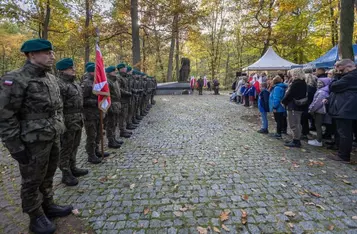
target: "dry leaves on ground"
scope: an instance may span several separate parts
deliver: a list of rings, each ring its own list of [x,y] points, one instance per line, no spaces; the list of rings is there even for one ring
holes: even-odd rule
[[[353,220],[357,220],[357,216],[353,216],[352,218]]]
[[[246,211],[242,209],[241,210],[242,215],[241,218],[241,222],[244,226],[247,222],[247,217],[248,215]]]
[[[220,221],[223,222],[229,219],[229,217],[230,211],[222,211],[219,218],[220,218]]]
[[[74,209],[73,211],[72,209],[72,213],[75,215],[79,215],[79,213],[78,209]]]
[[[107,180],[108,182],[108,177],[106,176],[99,178],[99,181],[102,183],[106,182]]]
[[[328,230],[333,231],[334,229],[334,225],[329,225],[328,228]]]
[[[213,231],[217,233],[221,233],[221,232],[217,227],[213,227]]]
[[[205,228],[198,226],[197,229],[198,233],[201,234],[207,234],[208,232],[207,228]]]
[[[151,211],[149,207],[145,208],[143,212],[144,214],[145,215],[146,215]]]
[[[344,183],[348,185],[352,185],[352,183],[351,182],[347,180],[343,180]]]
[[[309,160],[308,166],[324,166],[325,165],[324,162],[321,161]]]
[[[284,215],[288,216],[289,217],[294,217],[296,214],[294,212],[290,211],[286,211],[285,213],[284,211]]]
[[[243,200],[248,201],[249,197],[247,194],[244,194],[242,197]]]
[[[288,223],[288,225],[290,228],[294,228],[294,224],[292,223]]]
[[[154,159],[152,160],[153,164],[157,164],[158,163],[158,159]]]
[[[177,217],[181,217],[182,216],[182,212],[178,211],[177,211],[173,213],[175,214],[174,215]]]
[[[217,164],[213,162],[208,162],[207,164],[211,166],[215,166]]]
[[[357,194],[357,190],[352,190],[352,194]]]
[[[321,198],[322,196],[320,194],[313,192],[310,191],[310,194],[316,197]]]
[[[222,229],[223,229],[228,232],[230,232],[230,229],[226,226],[223,224],[221,225]]]
[[[131,184],[130,187],[130,189],[134,189],[135,188],[135,184]]]

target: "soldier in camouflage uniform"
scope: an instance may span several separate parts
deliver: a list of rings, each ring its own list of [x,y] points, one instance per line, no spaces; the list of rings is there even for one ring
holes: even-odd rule
[[[138,71],[134,70],[133,71],[133,81],[134,79],[133,86],[133,94],[134,98],[133,101],[134,103],[133,108],[132,121],[134,124],[138,124],[140,123],[140,119],[138,119],[139,114],[138,113],[139,105],[139,101],[141,90],[139,86],[139,79],[140,79]]]
[[[114,66],[110,66],[105,69],[107,75],[111,100],[111,105],[108,111],[108,114],[106,118],[106,134],[108,141],[108,147],[111,148],[120,148],[124,141],[120,141],[116,139],[116,130],[118,129],[118,125],[119,121],[118,122],[121,106],[120,98],[121,100],[120,85],[118,79],[116,75],[116,69]]]
[[[135,86],[135,81],[132,74],[132,68],[129,66],[127,66],[127,73],[126,77],[128,81],[128,85],[132,94],[132,96],[131,96],[128,108],[127,129],[132,130],[137,128],[139,126],[135,123],[133,123],[133,119],[135,106],[135,96],[136,90],[134,86]]]
[[[127,70],[125,64],[122,63],[117,65],[117,68],[119,72],[119,77],[121,96],[121,107],[119,123],[120,132],[120,136],[126,138],[130,138],[132,134],[132,132],[131,132],[126,129],[127,125],[128,111],[129,104],[132,94],[128,85],[128,81],[126,77],[126,72]]]
[[[156,101],[154,99],[155,94],[156,96],[157,82],[155,77],[152,77],[153,87],[153,91],[151,97],[151,102],[150,100],[151,105],[155,105]]]
[[[142,120],[144,116],[142,115],[141,114],[141,105],[143,98],[144,93],[143,82],[143,73],[139,71],[138,70],[138,75],[136,81],[137,79],[137,84],[139,92],[137,104],[137,113],[136,117],[138,120]]]
[[[140,109],[141,116],[146,116],[148,113],[146,109],[147,107],[148,92],[148,88],[147,75],[143,73],[142,77],[142,81],[143,95],[141,100]]]
[[[61,137],[61,153],[59,167],[62,172],[62,182],[69,186],[74,186],[78,184],[78,180],[76,177],[82,176],[88,174],[88,170],[82,169],[76,167],[76,155],[80,142],[82,133],[83,121],[82,111],[83,107],[83,103],[82,90],[79,84],[75,80],[75,70],[73,60],[69,58],[64,58],[56,64],[56,68],[59,72],[58,73],[59,78],[58,82],[63,103],[63,112],[66,128],[66,132]]]
[[[101,163],[101,153],[99,150],[99,144],[101,139],[100,132],[100,114],[98,106],[98,98],[93,92],[94,76],[94,72],[95,68],[93,64],[86,67],[86,75],[81,85],[83,93],[83,104],[84,122],[86,134],[87,135],[85,148],[88,155],[88,162],[95,164]],[[110,156],[108,152],[104,152],[104,157]]]
[[[30,218],[30,231],[37,233],[53,233],[56,227],[47,217],[59,217],[69,215],[73,209],[72,206],[59,206],[54,204],[53,197],[53,177],[57,168],[60,155],[60,135],[64,133],[65,128],[62,113],[62,103],[56,77],[49,73],[54,62],[54,54],[52,50],[52,45],[49,41],[41,39],[35,39],[24,42],[20,50],[27,56],[27,62],[22,68],[8,73],[0,79],[0,135],[6,147],[14,159],[18,161],[20,172],[22,179],[21,192],[22,206],[23,212],[29,214]]]

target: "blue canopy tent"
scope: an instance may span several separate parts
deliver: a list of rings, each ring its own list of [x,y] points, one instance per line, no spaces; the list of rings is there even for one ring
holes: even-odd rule
[[[335,63],[339,58],[338,53],[338,46],[335,46],[325,54],[319,58],[311,62],[304,65],[304,67],[321,68],[333,68]],[[356,44],[354,45],[353,46],[353,50],[355,58],[355,62],[357,62],[357,44]]]

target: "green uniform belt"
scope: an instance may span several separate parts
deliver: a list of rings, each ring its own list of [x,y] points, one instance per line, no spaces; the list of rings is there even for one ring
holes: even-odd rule
[[[30,113],[21,115],[21,119],[24,120],[33,120],[44,119],[49,118],[56,115],[60,113],[59,111],[51,111],[53,112],[41,113]]]

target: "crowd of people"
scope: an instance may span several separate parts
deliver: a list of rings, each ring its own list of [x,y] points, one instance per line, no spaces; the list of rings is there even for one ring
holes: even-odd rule
[[[22,181],[21,194],[23,212],[28,214],[30,218],[30,231],[34,233],[55,233],[56,227],[49,218],[68,216],[74,208],[70,205],[61,206],[54,203],[53,196],[53,178],[58,166],[62,172],[62,182],[70,187],[78,184],[78,177],[88,174],[88,169],[77,168],[76,161],[77,151],[80,143],[83,124],[86,132],[86,143],[85,148],[88,155],[88,162],[95,164],[102,163],[102,158],[110,155],[106,152],[100,152],[101,126],[98,96],[93,93],[93,86],[102,84],[94,84],[95,74],[95,64],[90,62],[86,64],[86,72],[81,79],[81,83],[77,82],[75,64],[71,58],[65,58],[56,63],[56,71],[52,72],[55,58],[51,42],[43,39],[35,39],[24,42],[20,50],[26,57],[26,64],[19,69],[6,73],[0,80],[0,137],[13,158],[18,162]],[[104,118],[104,124],[109,148],[119,149],[124,142],[117,137],[130,138],[133,129],[137,128],[140,122],[155,103],[154,98],[156,87],[156,79],[123,63],[116,66],[108,66],[105,70],[110,91],[111,105]]]
[[[336,62],[334,69],[326,71],[324,68],[318,68],[314,71],[310,68],[296,68],[289,70],[286,74],[280,73],[268,76],[264,73],[258,74],[254,73],[249,76],[246,74],[240,74],[233,86],[234,90],[230,98],[230,100],[250,108],[257,106],[261,115],[262,124],[261,129],[257,131],[262,134],[268,134],[268,113],[272,112],[276,123],[276,130],[274,134],[269,135],[277,139],[282,139],[282,134],[288,134],[288,125],[291,131],[292,139],[284,144],[288,147],[302,147],[301,140],[307,140],[307,144],[317,147],[322,147],[326,145],[328,149],[337,150],[337,155],[328,155],[327,157],[333,160],[345,163],[350,163],[352,147],[357,145],[357,71],[355,63],[349,59],[344,59]],[[312,131],[316,131],[316,137],[313,137]]]
[[[206,76],[203,77],[203,78],[200,76],[199,75],[197,81],[196,79],[193,75],[192,77],[191,75],[190,82],[191,93],[193,93],[195,89],[197,89],[199,93],[199,95],[203,95],[203,88],[206,87],[208,91],[211,91],[213,88],[214,94],[215,95],[219,95],[219,88],[220,84],[218,80],[219,79],[213,79],[213,81],[208,80]]]

